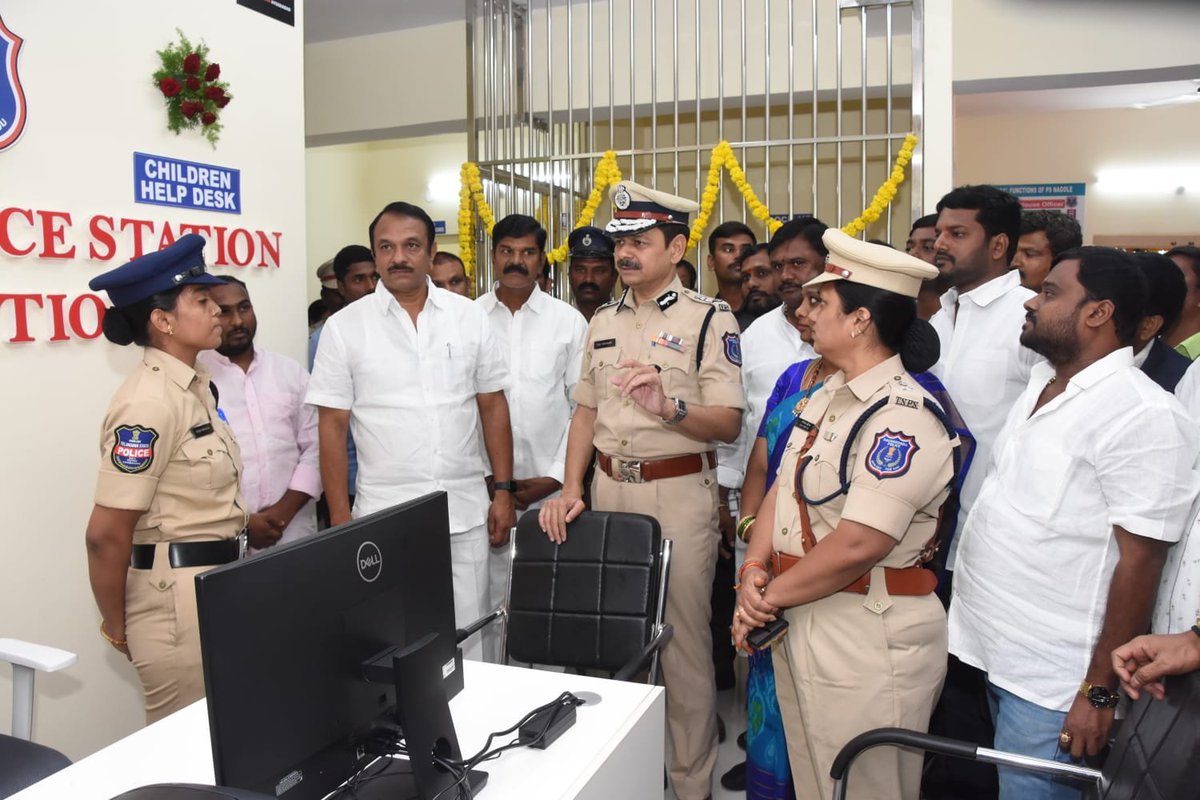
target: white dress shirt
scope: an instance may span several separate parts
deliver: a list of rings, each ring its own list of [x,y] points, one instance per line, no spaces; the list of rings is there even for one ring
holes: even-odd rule
[[[930,321],[939,336],[941,351],[939,360],[930,370],[944,385],[976,441],[975,453],[961,492],[957,529],[960,534],[981,487],[996,438],[1013,404],[1029,383],[1031,368],[1041,357],[1019,343],[1019,338],[1025,318],[1024,303],[1035,294],[1021,285],[1018,271],[1012,270],[962,295],[954,288],[940,296],[941,308]],[[953,570],[960,536],[955,536],[947,554],[947,567]]]
[[[756,319],[740,336],[742,360],[741,376],[747,404],[738,438],[732,444],[718,443],[716,448],[718,463],[718,484],[728,488],[740,488],[743,484],[747,463],[764,414],[766,404],[781,374],[791,365],[817,356],[811,346],[803,341],[798,330],[786,319],[787,305],[781,305]]]
[[[350,429],[357,448],[358,470],[353,517],[361,517],[437,490],[448,492],[450,532],[461,533],[485,524],[489,503],[481,454],[477,395],[507,389],[507,369],[482,307],[468,299],[436,287],[427,279],[428,297],[414,324],[410,316],[384,287],[346,307],[325,322],[306,399],[311,405],[351,410]]]
[[[1188,369],[1175,388],[1175,395],[1195,421],[1200,422],[1200,360],[1196,360]]]
[[[574,406],[571,398],[580,373],[587,323],[581,313],[567,304],[544,293],[535,284],[532,294],[514,315],[497,297],[493,290],[474,301],[484,309],[501,352],[505,354],[510,376],[509,386],[506,390],[513,435],[513,478],[550,477],[563,482],[568,427]]]
[[[316,409],[304,402],[309,373],[293,359],[254,346],[252,363],[247,371],[215,351],[202,351],[197,359],[209,369],[219,394],[219,408],[239,443],[243,465],[240,481],[242,492],[252,512],[257,512],[279,501],[287,490],[297,490],[315,499],[321,495]],[[288,542],[316,532],[315,501],[311,501],[299,510],[283,533],[280,543]]]
[[[1063,394],[1031,412],[1055,369],[1045,362],[1035,366],[1029,386],[1014,405],[995,444],[994,461],[963,531],[949,614],[949,648],[961,660],[986,672],[993,684],[1050,710],[1068,711],[1090,663],[1105,616],[1109,588],[1119,554],[1113,526],[1150,539],[1172,542],[1180,539],[1200,483],[1196,470],[1200,432],[1177,401],[1132,365],[1132,348],[1121,348],[1072,376]]]

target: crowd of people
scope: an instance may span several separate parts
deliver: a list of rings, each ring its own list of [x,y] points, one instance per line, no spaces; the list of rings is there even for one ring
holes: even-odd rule
[[[881,726],[928,730],[1013,752],[1065,761],[1102,755],[1122,693],[1162,695],[1162,674],[1200,668],[1200,533],[1192,536],[1200,476],[1200,249],[1181,246],[1162,255],[1086,246],[1072,216],[1022,209],[1016,198],[991,186],[959,186],[913,225],[904,250],[852,238],[810,216],[787,221],[764,243],[742,222],[724,222],[707,237],[707,263],[717,296],[696,293],[697,269],[684,259],[694,202],[626,181],[612,188],[612,221],[570,233],[566,301],[555,298],[544,227],[528,215],[507,215],[490,232],[494,286],[475,299],[463,261],[436,248],[434,222],[420,206],[390,202],[367,226],[368,245],[349,244],[318,270],[322,298],[309,307],[308,367],[259,346],[250,286],[205,272],[202,239],[193,234],[92,281],[112,299],[103,327],[111,342],[144,346],[144,360],[115,396],[101,428],[102,463],[86,540],[102,635],[136,665],[152,721],[203,695],[192,574],[440,489],[448,494],[456,622],[471,622],[503,599],[508,535],[519,514],[534,513],[551,541],[563,542],[583,509],[650,513],[675,545],[666,614],[676,633],[663,654],[670,784],[682,800],[710,797],[721,725],[714,707],[718,682],[745,653],[749,703],[746,761],[720,779],[754,798],[829,798],[831,760],[853,735]],[[1074,798],[1080,790],[1041,774],[927,763],[913,751],[873,749],[856,763],[851,797]],[[497,661],[498,641],[473,636],[466,656]]]

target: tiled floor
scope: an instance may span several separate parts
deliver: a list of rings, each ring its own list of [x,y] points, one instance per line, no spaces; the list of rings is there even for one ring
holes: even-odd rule
[[[745,713],[744,696],[735,697],[735,690],[717,692],[717,711],[725,722],[727,733],[726,741],[719,748],[717,762],[713,778],[713,800],[744,800],[745,792],[730,792],[720,785],[720,776],[733,766],[743,760],[745,755],[738,747],[736,743],[737,736],[745,730]],[[665,800],[677,800],[672,789],[667,789],[664,794]]]

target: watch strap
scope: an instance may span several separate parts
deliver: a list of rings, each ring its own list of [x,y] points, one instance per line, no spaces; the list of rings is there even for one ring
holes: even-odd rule
[[[515,481],[510,480],[506,481],[497,481],[493,483],[493,491],[507,491],[511,493],[516,491],[516,485]]]

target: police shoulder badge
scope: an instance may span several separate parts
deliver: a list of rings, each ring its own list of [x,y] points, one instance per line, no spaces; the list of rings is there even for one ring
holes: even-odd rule
[[[111,456],[112,463],[120,471],[131,474],[143,472],[151,466],[154,456],[154,445],[159,435],[154,429],[136,425],[120,426],[115,429],[115,439]]]
[[[16,143],[23,131],[26,121],[26,102],[23,88],[18,70],[18,59],[23,42],[21,38],[14,33],[0,19],[0,152]]]
[[[920,449],[915,437],[887,429],[876,434],[873,445],[866,459],[866,467],[870,473],[881,479],[898,477],[903,475],[909,470],[915,453]]]
[[[742,366],[742,357],[740,345],[740,338],[738,334],[733,332],[726,332],[722,336],[725,358],[736,366]]]

